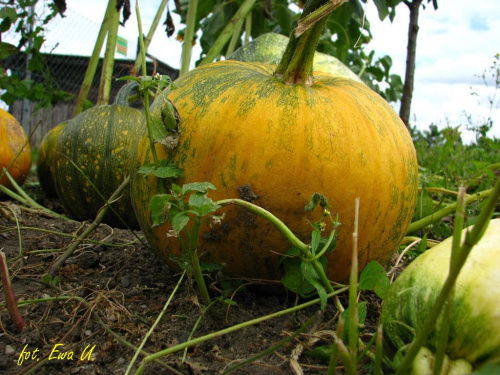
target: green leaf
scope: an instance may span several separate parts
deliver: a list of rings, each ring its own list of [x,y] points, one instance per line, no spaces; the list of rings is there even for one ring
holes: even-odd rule
[[[321,234],[320,230],[316,229],[314,229],[312,233],[311,244],[311,251],[313,255],[315,255],[319,246],[321,238]]]
[[[389,13],[389,10],[387,6],[386,0],[374,0],[374,2],[377,8],[379,16],[379,19],[382,21],[386,18]]]
[[[177,215],[176,214],[172,220],[172,227],[175,232],[180,233],[182,229],[184,229],[188,223],[190,219],[189,214],[185,211],[181,211],[183,212],[179,212]]]
[[[207,189],[217,190],[215,186],[212,184],[208,182],[193,182],[195,183],[190,183],[182,185],[182,195],[184,195],[188,192],[198,192],[205,193],[209,190]]]
[[[301,262],[301,272],[304,277],[316,290],[320,299],[320,307],[322,310],[326,307],[327,299],[327,293],[316,271],[311,263],[305,262]]]
[[[390,281],[385,270],[379,263],[375,261],[370,261],[363,270],[360,276],[359,287],[360,290],[370,290],[375,292],[381,299],[385,299],[390,285]]]
[[[6,58],[19,52],[18,48],[13,45],[9,43],[4,42],[0,42],[0,59],[6,59]]]
[[[151,212],[151,217],[153,224],[153,226],[157,226],[162,224],[166,222],[168,217],[169,212],[172,202],[175,198],[169,194],[159,194],[152,197],[149,207]]]
[[[287,250],[281,260],[281,263],[283,266],[285,274],[281,280],[283,284],[286,288],[302,297],[310,297],[314,291],[314,287],[308,282],[307,282],[302,274],[301,267],[302,260],[297,256],[299,252],[296,248],[292,248]]]
[[[363,301],[357,304],[358,312],[358,323],[359,325],[363,325],[365,321],[367,313],[367,301]],[[344,323],[343,340],[345,343],[348,339],[349,335],[349,307],[348,308],[342,312],[342,319],[344,319]]]
[[[177,165],[169,164],[171,165],[161,166],[157,168],[156,169],[153,174],[157,177],[160,178],[179,178],[183,176],[183,170],[176,166]]]
[[[197,212],[198,216],[203,216],[207,215],[212,212],[216,211],[221,206],[214,204],[212,199],[208,198],[205,193],[193,193],[190,197],[188,202],[191,209]]]
[[[202,271],[210,272],[222,270],[224,266],[221,264],[204,262],[200,262],[200,267]]]
[[[309,203],[305,206],[305,211],[313,211],[319,203],[322,208],[328,207],[328,202],[327,198],[323,195],[318,193],[314,193],[311,198]]]

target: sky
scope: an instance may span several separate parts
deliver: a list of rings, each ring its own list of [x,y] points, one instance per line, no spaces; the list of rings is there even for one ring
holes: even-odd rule
[[[500,33],[500,8],[498,0],[484,0],[472,2],[465,0],[438,0],[438,11],[430,5],[420,11],[414,93],[411,110],[411,123],[421,130],[426,130],[432,122],[440,127],[461,125],[464,142],[473,139],[473,134],[465,130],[468,121],[476,126],[489,117],[493,118],[494,126],[488,135],[500,138],[500,93],[496,93],[497,99],[492,107],[488,101],[495,96],[495,86],[491,78],[486,85],[480,76],[493,64],[494,55],[500,52],[498,37]],[[45,52],[66,54],[90,55],[106,8],[107,0],[67,0],[66,18],[58,18],[50,24],[44,45]],[[404,78],[405,70],[409,14],[407,7],[401,3],[396,9],[397,13],[394,22],[379,20],[375,6],[372,0],[366,6],[367,18],[370,22],[373,39],[367,47],[376,51],[376,56],[390,55],[393,61],[392,72]],[[173,37],[167,39],[162,24],[165,18],[164,13],[148,52],[152,55],[175,68],[179,68],[182,44]],[[136,53],[137,25],[135,11],[135,0],[131,0],[132,14],[124,28],[120,26],[118,34],[128,40],[128,58],[134,58]],[[161,0],[138,0],[144,32],[147,33]],[[397,112],[400,104],[392,103]],[[200,50],[195,48],[194,53],[198,55]],[[117,53],[116,58],[125,58]]]

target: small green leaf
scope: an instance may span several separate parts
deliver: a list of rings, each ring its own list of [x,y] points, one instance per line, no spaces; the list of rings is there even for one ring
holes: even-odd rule
[[[310,283],[306,281],[301,271],[301,264],[302,262],[299,257],[291,256],[292,257],[287,256],[282,258],[281,262],[284,268],[285,274],[281,280],[283,284],[286,288],[302,297],[311,297],[314,291],[314,287]]]
[[[171,204],[174,198],[171,194],[159,194],[154,196],[153,196],[150,202],[150,207],[151,215],[153,226],[157,226],[162,224],[167,221]]]
[[[320,307],[322,310],[326,307],[327,299],[327,293],[316,271],[313,267],[311,263],[305,262],[301,262],[301,272],[304,277],[316,290],[320,299]]]
[[[173,194],[177,195],[181,195],[182,194],[182,190],[181,187],[176,184],[172,184],[171,186],[171,190]]]
[[[188,192],[198,192],[205,193],[209,190],[207,189],[217,190],[215,186],[212,184],[208,182],[196,182],[192,183],[184,184],[182,188],[182,195],[184,195]]]
[[[313,255],[315,255],[319,246],[321,238],[321,234],[320,230],[316,229],[314,229],[312,233],[311,244],[311,251]]]
[[[363,325],[365,321],[367,313],[367,301],[363,301],[357,304],[358,314],[358,324]],[[344,319],[344,324],[343,339],[345,342],[348,340],[349,334],[349,307],[348,308],[342,312],[342,319]]]
[[[9,43],[4,42],[0,42],[0,58],[1,60],[6,59],[6,58],[19,52],[18,48],[17,48],[13,45]]]
[[[188,202],[191,209],[195,211],[199,216],[205,216],[212,212],[216,211],[221,206],[214,204],[212,199],[208,198],[205,193],[193,193],[190,197]]]
[[[189,215],[186,211],[182,211],[173,217],[172,222],[172,227],[175,232],[180,233],[188,223],[190,219]]]
[[[319,203],[322,208],[328,207],[328,202],[327,198],[323,195],[318,193],[314,193],[311,198],[309,203],[305,206],[305,211],[313,211]]]
[[[183,176],[183,170],[176,166],[177,165],[169,164],[171,165],[161,166],[157,168],[156,169],[153,174],[157,177],[160,178],[179,178]]]
[[[362,272],[360,276],[359,286],[360,290],[370,290],[375,292],[379,297],[383,299],[386,297],[390,284],[390,282],[386,272],[383,268],[379,263],[375,261],[370,261],[366,266]]]

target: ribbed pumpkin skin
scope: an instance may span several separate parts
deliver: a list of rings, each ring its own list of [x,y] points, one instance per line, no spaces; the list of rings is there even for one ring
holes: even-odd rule
[[[94,107],[87,110],[68,122],[65,128],[61,131],[56,149],[54,174],[56,191],[59,198],[72,217],[79,220],[93,219],[105,202],[92,186],[91,181],[106,200],[110,197],[126,178],[132,150],[140,136],[145,130],[144,116],[141,110],[114,104]],[[130,201],[129,189],[126,189],[121,197],[113,206],[129,226],[133,228],[138,227]],[[104,222],[114,226],[122,227],[125,225],[109,210]],[[90,181],[75,167],[73,163],[84,172]]]
[[[453,301],[453,308],[447,352],[451,359],[465,359],[476,367],[489,361],[498,362],[500,358],[500,219],[490,220],[489,225],[481,239],[471,251],[457,279]],[[452,238],[448,238],[436,246],[428,250],[413,261],[409,265],[396,279],[390,288],[382,309],[381,320],[384,325],[385,347],[395,352],[400,346],[410,343],[414,336],[410,330],[420,331],[435,303],[449,271]],[[441,318],[431,332],[424,345],[435,352],[438,340],[441,323]]]
[[[37,177],[40,184],[47,197],[54,198],[58,196],[55,188],[54,176],[54,172],[56,153],[56,147],[60,134],[67,124],[67,121],[51,129],[44,137],[40,145],[37,161]]]
[[[0,176],[3,172],[3,168],[7,168],[14,159],[21,149],[22,151],[9,169],[8,172],[19,185],[22,185],[29,173],[32,161],[31,152],[31,148],[26,134],[24,130],[17,120],[8,112],[0,108]],[[9,188],[13,188],[6,176],[0,179],[0,184]]]
[[[327,274],[331,280],[345,281],[348,276],[351,256],[355,198],[360,196],[359,247],[359,263],[362,268],[371,259],[387,261],[400,242],[412,217],[417,193],[417,162],[414,148],[407,130],[389,105],[375,93],[363,85],[353,81],[329,76],[316,76],[314,86],[286,85],[272,75],[272,67],[256,63],[224,61],[197,68],[175,81],[176,87],[169,96],[180,114],[182,131],[178,148],[169,154],[158,146],[159,158],[166,158],[184,169],[185,179],[181,183],[209,181],[219,189],[209,194],[213,199],[236,198],[252,199],[258,196],[255,203],[270,211],[288,225],[291,230],[308,243],[311,231],[310,222],[317,220],[320,212],[306,213],[303,209],[315,191],[324,194],[342,224],[336,250],[329,255]],[[288,243],[270,223],[240,208],[232,206],[219,210],[227,214],[220,227],[203,227],[199,251],[207,261],[226,264],[225,273],[278,280],[282,275],[279,269],[279,255],[289,247]],[[149,216],[149,199],[158,192],[156,179],[133,175],[131,184],[133,203],[140,225],[155,251],[170,263],[169,255],[180,255],[177,239],[166,236],[168,225],[152,228]],[[143,137],[137,148],[137,163],[142,164],[150,160],[147,139]]]

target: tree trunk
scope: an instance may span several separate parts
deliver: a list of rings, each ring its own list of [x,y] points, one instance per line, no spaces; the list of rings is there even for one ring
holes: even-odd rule
[[[420,7],[423,1],[424,0],[417,0],[409,1],[405,0],[404,2],[408,7],[410,11],[410,18],[408,34],[407,56],[405,78],[401,100],[400,117],[407,127],[409,128],[409,121],[411,104],[414,85],[415,62],[416,56],[417,35],[419,30],[418,21]]]

